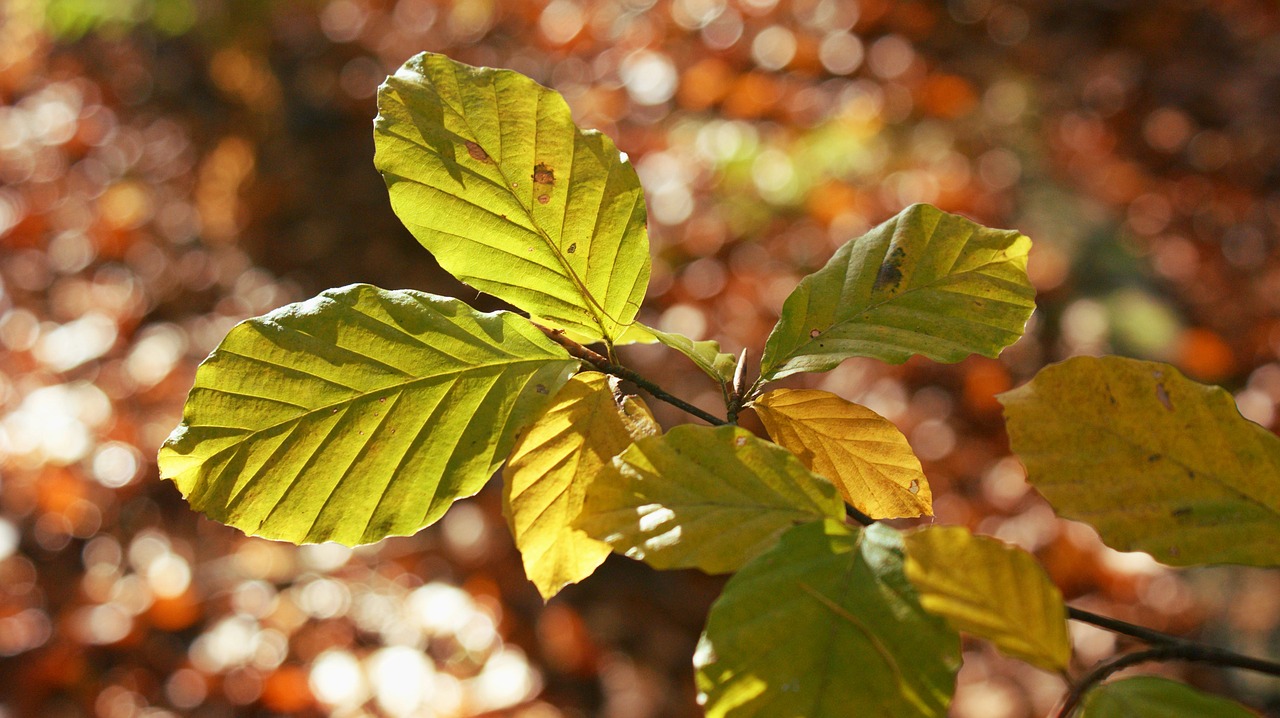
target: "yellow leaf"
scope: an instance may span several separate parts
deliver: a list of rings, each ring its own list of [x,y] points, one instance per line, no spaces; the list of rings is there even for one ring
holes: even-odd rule
[[[1067,669],[1072,655],[1067,630],[1065,606],[1060,592],[1030,553],[996,539],[974,535],[962,527],[925,527],[905,535],[907,558],[905,566],[907,577],[920,593],[921,604],[927,611],[943,617],[956,629],[989,640],[1004,653],[1050,671],[1059,672]]]
[[[767,393],[755,400],[753,407],[774,441],[794,453],[811,470],[831,480],[838,488],[845,501],[872,518],[881,519],[932,515],[931,492],[918,460],[904,437],[894,424],[871,410],[824,391],[778,389]]]
[[[623,397],[612,380],[599,372],[578,373],[558,392],[550,409],[520,437],[504,469],[504,509],[528,577],[546,600],[551,598],[566,585],[587,578],[611,552],[610,546],[572,527],[583,506],[588,485],[634,440],[657,432],[658,427],[647,407],[638,397]]]
[[[1242,417],[1230,392],[1192,381],[1169,365],[1117,357],[1080,357],[1043,368],[1029,383],[998,396],[1004,407],[1011,447],[1027,468],[1028,479],[1063,517],[1090,523],[1108,546],[1121,551],[1145,551],[1163,563],[1180,566],[1219,562],[1272,567],[1280,562],[1280,440],[1271,431]]]

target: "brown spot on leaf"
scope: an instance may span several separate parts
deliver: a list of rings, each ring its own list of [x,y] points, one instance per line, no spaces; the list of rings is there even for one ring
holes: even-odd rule
[[[541,204],[547,204],[551,198],[546,194],[542,194],[537,197],[537,201]]]
[[[1172,411],[1173,407],[1171,403],[1170,398],[1163,384],[1164,383],[1157,383],[1156,388],[1156,396],[1166,410]]]
[[[544,163],[538,163],[535,167],[532,176],[533,182],[537,184],[554,185],[554,171]]]
[[[1157,454],[1152,454],[1147,457],[1148,462],[1154,463],[1154,462],[1158,461],[1162,458],[1161,454],[1155,453]]]
[[[491,162],[491,158],[484,149],[474,142],[466,141],[465,144],[469,155],[474,159],[481,162]]]
[[[546,386],[542,384],[537,384],[535,387],[536,392],[544,395],[548,393],[548,390]]]
[[[567,250],[566,250],[568,254],[572,254],[576,252],[576,241],[575,243],[571,243]]]
[[[744,447],[747,441],[745,436],[737,436],[734,441],[734,445],[737,447]]]
[[[809,336],[812,338],[817,338],[821,334],[820,330],[819,330],[815,328],[810,331]]]
[[[888,255],[879,270],[872,289],[878,291],[887,289],[891,290],[896,289],[902,278],[901,266],[906,256],[905,251],[900,247],[896,247]]]

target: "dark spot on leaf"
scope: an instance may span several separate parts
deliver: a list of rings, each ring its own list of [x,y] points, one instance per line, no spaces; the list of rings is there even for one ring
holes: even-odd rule
[[[551,185],[554,184],[554,171],[544,163],[538,163],[535,167],[532,176],[532,180],[537,184]]]
[[[571,245],[566,249],[567,253],[572,254],[576,252],[576,243],[571,243]]]
[[[550,199],[549,195],[544,194],[537,196],[537,201],[541,204],[547,204]]]
[[[386,399],[386,397],[380,397],[379,400],[380,403],[385,403]]]
[[[886,289],[891,290],[896,288],[902,279],[901,266],[906,256],[905,252],[900,246],[891,251],[881,266],[872,288],[877,291]]]
[[[1193,513],[1193,509],[1189,507],[1181,507],[1172,511],[1172,517],[1179,518],[1188,516]]]
[[[536,392],[544,395],[548,393],[547,387],[542,384],[538,384],[535,388]]]
[[[1162,457],[1162,455],[1157,453],[1158,454],[1153,454],[1147,457],[1148,462],[1154,462],[1159,461]]]
[[[1169,546],[1168,552],[1171,557],[1176,557],[1180,555],[1180,550],[1175,546]]]
[[[465,145],[470,156],[474,159],[481,162],[491,162],[490,157],[485,150],[476,143],[466,140]]]
[[[820,330],[819,330],[815,328],[811,330],[809,334],[811,338],[816,338],[821,334]]]
[[[915,479],[912,479],[908,488],[909,492],[912,494],[919,494],[919,481]]]
[[[1167,410],[1172,411],[1173,407],[1171,403],[1170,398],[1163,384],[1164,383],[1157,383],[1156,388],[1156,394],[1158,399],[1165,408]]]

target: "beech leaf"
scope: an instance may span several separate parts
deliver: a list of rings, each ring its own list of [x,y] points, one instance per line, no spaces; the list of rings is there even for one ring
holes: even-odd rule
[[[395,213],[444,268],[460,280],[528,312],[537,321],[564,329],[578,342],[617,341],[633,321],[649,282],[650,264],[643,193],[634,169],[606,135],[576,128],[564,98],[515,71],[471,67],[441,55],[422,53],[410,59],[379,88],[375,129],[375,165],[383,173]]]
[[[941,718],[947,714],[960,662],[960,637],[942,619],[923,610],[903,572],[903,548],[900,533],[880,523],[862,530],[828,519],[788,530],[775,547],[752,561],[731,578],[712,607],[694,659],[699,697],[709,718],[789,717],[846,718],[852,715]]]
[[[960,526],[924,527],[904,535],[907,553],[906,575],[920,593],[920,602],[929,612],[946,618],[953,628],[991,641],[1002,652],[1052,672],[1063,672],[1070,666],[1071,644],[1068,636],[1066,611],[1062,595],[1033,556],[1021,549],[992,538],[977,536]]]
[[[1151,676],[1139,676],[1112,681],[1089,691],[1076,715],[1080,718],[1257,718],[1256,714],[1238,703],[1197,690],[1177,681]]]
[[[832,484],[806,470],[798,459],[785,450],[736,426],[708,427],[681,424],[664,435],[639,439],[614,460],[614,475],[594,484],[576,525],[590,535],[613,546],[614,550],[662,569],[694,567],[713,574],[732,571],[773,544],[781,533],[796,523],[843,515],[843,507]]]
[[[518,440],[504,469],[504,509],[527,575],[545,599],[550,599],[566,585],[589,577],[610,553],[610,546],[573,527],[592,481],[634,440],[656,432],[657,428],[649,411],[638,398],[615,395],[615,380],[596,372],[583,372],[573,377],[556,395],[553,404]]]
[[[1241,416],[1231,395],[1221,388],[1193,382],[1166,364],[1114,357],[1076,357],[1041,370],[1032,381],[1001,396],[1012,448],[1027,468],[1029,480],[1063,516],[1091,524],[1110,547],[1124,551],[1145,551],[1166,564],[1234,563],[1261,566],[1280,565],[1280,437]]]
[[[479,313],[459,301],[413,291],[386,291],[367,285],[350,285],[237,324],[199,368],[180,423],[163,445],[158,458],[162,478],[172,479],[194,509],[249,534],[298,543],[332,541],[353,545],[414,533],[438,519],[455,500],[476,493],[506,457],[519,429],[540,414],[579,364],[522,317],[509,312]]]
[[[751,404],[773,440],[797,455],[809,469],[829,479],[836,485],[845,501],[870,517],[878,519],[932,515],[932,495],[919,461],[906,439],[893,423],[869,409],[825,391],[778,389],[763,394]]]
[[[990,229],[927,205],[916,204],[839,249],[822,269],[804,278],[785,301],[779,321],[768,338],[762,359],[761,377],[765,382],[799,372],[826,372],[853,356],[871,357],[897,364],[918,353],[939,362],[955,362],[975,353],[993,358],[1021,336],[1034,307],[1034,290],[1026,275],[1026,263],[1031,241],[1016,231]]]

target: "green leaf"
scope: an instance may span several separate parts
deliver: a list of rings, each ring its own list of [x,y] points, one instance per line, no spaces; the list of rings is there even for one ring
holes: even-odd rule
[[[635,171],[605,135],[576,128],[563,97],[517,72],[467,66],[437,54],[423,53],[413,57],[379,88],[379,114],[375,122],[375,164],[385,177],[394,211],[441,265],[460,280],[528,312],[537,321],[567,330],[572,338],[584,343],[603,340],[614,344],[632,322],[647,289],[650,269],[644,197]]]
[[[615,475],[594,484],[576,526],[622,553],[661,569],[695,567],[712,574],[732,571],[773,544],[779,535],[794,524],[828,517],[843,518],[843,505],[831,483],[808,472],[793,454],[736,426],[708,427],[681,424],[664,435],[640,439],[614,460]]]
[[[783,535],[778,545],[742,568],[729,582],[712,608],[694,659],[698,689],[708,718],[845,718],[852,715],[909,717],[946,715],[960,662],[960,638],[943,620],[923,610],[903,572],[903,548],[899,532],[878,523],[864,530],[848,528],[837,520],[800,525]]]
[[[1121,551],[1144,550],[1166,564],[1236,563],[1261,566],[1280,565],[1280,440],[1268,430],[1241,417],[1231,395],[1220,388],[1193,382],[1168,365],[1115,357],[1077,357],[1041,370],[1031,382],[1001,395],[1012,448],[1028,469],[1029,480],[1061,515],[1093,525],[1108,545]]]
[[[960,526],[923,527],[904,536],[907,552],[906,575],[920,593],[920,602],[928,612],[945,617],[952,627],[991,641],[1004,653],[1052,672],[1065,672],[1070,665],[1071,651],[1065,607],[1061,593],[1032,555],[1021,549],[992,538],[977,536]]]
[[[671,333],[638,324],[633,327],[641,328],[659,342],[683,354],[704,372],[722,385],[728,385],[732,383],[737,361],[733,355],[721,352],[718,342],[711,340],[696,341],[679,333]],[[635,339],[644,343],[643,339]]]
[[[298,543],[332,541],[352,545],[415,532],[438,519],[456,499],[475,494],[506,457],[519,429],[542,412],[579,364],[523,318],[510,312],[478,313],[459,301],[412,291],[386,291],[367,285],[350,285],[238,324],[199,368],[181,422],[159,450],[160,476],[173,481],[195,509],[249,534]]]
[[[1256,714],[1235,702],[1201,692],[1179,682],[1151,676],[1141,676],[1109,682],[1088,692],[1077,715],[1081,718],[1256,718]]]
[[[835,483],[845,501],[870,517],[878,519],[932,515],[932,494],[919,462],[906,439],[894,424],[871,410],[825,391],[779,389],[768,392],[753,402],[752,406],[773,439],[799,457],[805,466]]]
[[[890,363],[901,363],[916,353],[941,362],[956,362],[973,353],[994,357],[1021,336],[1034,307],[1034,290],[1026,277],[1026,262],[1031,241],[1016,231],[990,229],[927,205],[911,205],[895,217],[841,247],[822,269],[804,278],[784,303],[780,319],[767,340],[762,361],[761,378],[766,382],[799,372],[826,372],[852,356],[874,357]]]
[[[504,509],[526,572],[545,600],[551,598],[566,585],[589,577],[611,552],[610,545],[596,540],[572,525],[581,511],[589,485],[634,440],[657,432],[657,427],[644,404],[638,398],[616,395],[616,380],[596,372],[583,372],[573,377],[556,395],[553,405],[519,438],[504,468]]]

